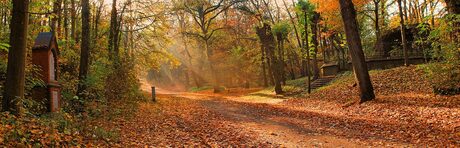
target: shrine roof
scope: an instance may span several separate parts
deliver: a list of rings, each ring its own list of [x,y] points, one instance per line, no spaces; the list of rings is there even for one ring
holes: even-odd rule
[[[35,43],[33,47],[33,49],[38,49],[47,48],[51,46],[51,42],[53,38],[54,37],[52,32],[42,32],[41,34],[40,32],[35,40]]]

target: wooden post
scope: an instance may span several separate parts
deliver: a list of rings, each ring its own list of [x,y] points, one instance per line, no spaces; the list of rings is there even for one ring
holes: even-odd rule
[[[150,87],[152,88],[152,101],[155,102],[156,102],[156,98],[155,87],[154,86]]]

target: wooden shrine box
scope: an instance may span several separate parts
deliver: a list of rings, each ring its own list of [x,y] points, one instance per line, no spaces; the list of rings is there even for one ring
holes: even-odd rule
[[[57,80],[58,80],[58,47],[56,38],[52,32],[42,32],[44,33],[39,33],[38,37],[35,39],[35,43],[32,49],[32,64],[40,68],[38,77],[42,79],[46,85],[46,87],[34,88],[33,98],[38,100],[45,99],[47,103],[48,111],[53,112],[59,111],[60,106],[61,88]]]

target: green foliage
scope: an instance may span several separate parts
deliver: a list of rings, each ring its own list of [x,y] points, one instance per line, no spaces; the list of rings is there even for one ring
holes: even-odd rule
[[[119,131],[115,130],[107,130],[101,127],[95,126],[94,129],[93,138],[96,139],[100,139],[104,140],[108,142],[113,141],[119,141],[120,135],[119,136]]]
[[[460,93],[460,44],[457,42],[455,42],[456,38],[451,38],[454,36],[453,32],[460,30],[459,26],[454,25],[459,24],[460,20],[460,15],[448,15],[440,20],[439,26],[431,31],[428,37],[427,42],[431,43],[431,55],[434,59],[434,62],[426,66],[425,68],[428,78],[432,84],[433,89],[435,93],[447,95],[452,94],[456,94]]]
[[[0,51],[3,51],[8,52],[10,47],[10,45],[6,43],[0,43]]]
[[[291,26],[289,22],[287,21],[282,21],[278,23],[273,26],[272,30],[273,34],[277,35],[280,34],[284,37],[283,38],[287,37],[287,36],[291,30]]]
[[[2,126],[0,126],[0,142],[4,145],[15,145],[20,144],[32,146],[36,147],[65,145],[70,146],[77,146],[81,141],[78,130],[79,130],[78,124],[74,124],[75,119],[67,113],[60,113],[46,114],[42,116],[34,116],[28,115],[20,117],[14,116],[5,112],[0,115],[0,121]]]
[[[190,88],[190,91],[193,92],[199,92],[200,91],[213,89],[213,87],[211,86],[205,86],[201,87],[194,87]]]

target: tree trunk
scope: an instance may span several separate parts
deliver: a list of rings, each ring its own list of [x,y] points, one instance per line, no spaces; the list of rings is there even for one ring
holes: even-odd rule
[[[57,0],[54,2],[53,11],[54,12],[56,16],[53,18],[52,19],[51,26],[51,30],[55,32],[58,37],[62,36],[61,35],[60,23],[61,17],[61,10],[62,0]]]
[[[262,27],[257,27],[256,29],[257,34],[259,37],[261,42],[265,48],[266,49],[267,57],[270,60],[269,69],[270,70],[275,84],[275,93],[277,94],[281,94],[283,93],[281,85],[281,76],[280,72],[281,72],[279,64],[281,64],[279,60],[279,59],[276,58],[275,53],[276,48],[275,47],[275,39],[272,33],[271,27],[268,24],[264,23]]]
[[[206,58],[207,58],[209,67],[211,72],[212,77],[213,89],[214,93],[218,93],[222,91],[220,88],[219,83],[218,77],[217,76],[217,72],[214,67],[213,65],[213,61],[211,59],[213,55],[213,53],[209,47],[209,41],[207,40],[205,40],[205,52],[207,53]]]
[[[95,17],[95,21],[93,22],[94,24],[94,35],[93,44],[95,45],[97,44],[97,40],[99,37],[99,24],[102,11],[103,6],[103,2],[101,2],[101,4],[97,8]]]
[[[71,17],[71,36],[73,40],[79,42],[77,41],[76,28],[76,7],[75,0],[71,0],[71,11],[70,9]]]
[[[272,64],[270,57],[268,57],[268,53],[267,50],[269,49],[265,48],[266,54],[266,62],[268,69],[268,76],[270,84],[270,85],[274,86],[272,85],[275,85],[275,81],[272,72],[273,74],[271,66],[272,65],[271,62]]]
[[[264,84],[263,85],[264,87],[268,87],[268,82],[266,73],[266,69],[265,56],[266,56],[265,53],[264,46],[262,45],[260,45],[261,49],[261,55],[262,55],[261,59],[262,65],[261,63],[262,68],[262,72],[263,80]]]
[[[380,14],[381,18],[379,22],[380,22],[380,26],[386,26],[387,24],[386,25],[386,21],[385,19],[387,14],[386,9],[387,8],[386,5],[387,0],[379,0],[381,1],[380,4],[380,12],[381,10]]]
[[[290,21],[293,27],[295,32],[296,38],[299,48],[302,48],[301,38],[300,38],[297,28],[295,21],[289,10],[287,5],[285,1],[286,0],[283,0],[283,3],[290,19]]]
[[[404,62],[405,66],[409,66],[408,51],[406,35],[406,30],[404,18],[401,2],[401,0],[398,0],[398,4],[400,20],[401,35],[402,39],[402,43],[404,55]]]
[[[308,93],[311,93],[311,82],[310,65],[310,52],[309,48],[308,33],[308,22],[307,11],[306,9],[302,11],[304,11],[305,21],[304,27],[305,33],[305,49],[307,57],[306,58],[306,67],[307,81],[307,85]]]
[[[28,18],[28,14],[29,0],[15,0],[11,3],[13,3],[12,17],[10,25],[10,43],[11,47],[8,54],[8,61],[6,78],[4,94],[3,101],[3,111],[9,111],[14,114],[21,114],[21,109],[20,111],[21,105],[17,103],[23,99],[24,95],[25,87],[25,71],[27,47]]]
[[[456,15],[460,15],[460,1],[458,0],[445,0],[447,7],[448,13],[451,14]],[[454,30],[452,31],[452,35],[454,39],[454,42],[460,42],[460,22],[457,20],[458,21],[453,24]]]
[[[290,69],[290,72],[291,80],[295,80],[296,78],[295,72],[294,69],[294,58],[295,60],[294,55],[292,50],[288,55],[289,59],[288,58],[289,62],[290,66],[289,65]]]
[[[314,46],[313,63],[313,73],[314,71],[313,80],[314,80],[318,79],[320,76],[320,70],[319,70],[317,57],[318,51],[318,27],[320,19],[320,14],[316,12],[314,12],[312,21],[312,25],[311,27],[313,36],[312,37],[312,41]]]
[[[278,35],[277,33],[278,49],[278,58],[280,63],[281,64],[277,66],[280,66],[279,71],[280,69],[281,77],[281,81],[284,86],[286,84],[285,71],[284,53],[284,38],[282,34],[280,32]]]
[[[353,4],[352,0],[340,0],[341,15],[344,22],[345,31],[346,35],[347,41],[350,51],[354,73],[359,85],[360,93],[361,103],[375,99],[375,95],[368,71],[367,65],[365,59],[364,53],[362,49],[361,39],[360,37],[358,25],[356,18],[356,11]]]
[[[82,40],[80,45],[81,47],[80,65],[79,76],[79,85],[78,89],[77,94],[80,97],[85,97],[84,95],[84,91],[85,91],[87,87],[85,83],[86,78],[88,73],[89,64],[90,40],[91,40],[90,33],[90,11],[89,0],[83,0],[81,1],[82,9]]]
[[[64,32],[64,38],[66,42],[65,45],[67,50],[68,40],[69,31],[68,24],[68,5],[67,0],[63,0],[63,4],[64,8],[63,7],[64,18],[63,22]]]
[[[117,17],[116,2],[118,1],[114,0],[113,0],[112,5],[111,15],[110,26],[108,42],[109,42],[108,45],[109,57],[112,58],[117,58],[113,56],[115,55],[114,47],[117,43],[116,44],[117,39],[116,31],[118,27],[117,28],[118,21]]]
[[[376,43],[378,43],[379,42],[381,33],[380,32],[380,27],[379,12],[379,4],[381,0],[373,0],[374,4],[375,9],[374,7],[375,22],[373,23],[375,23],[376,35]]]

